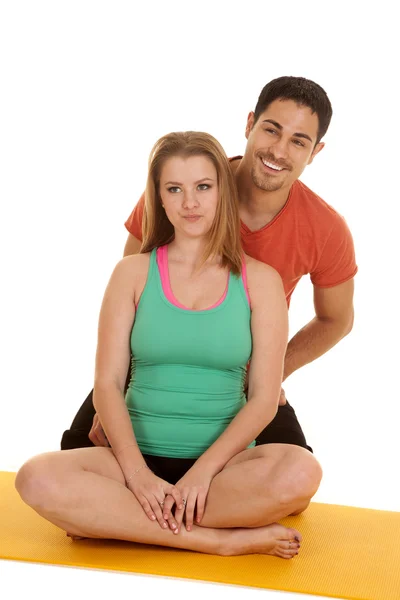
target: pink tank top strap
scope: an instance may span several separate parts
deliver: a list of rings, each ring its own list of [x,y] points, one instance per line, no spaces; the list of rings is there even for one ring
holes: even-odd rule
[[[167,250],[168,246],[165,245],[158,248],[156,257],[160,275],[163,291],[168,301],[172,304],[180,308],[186,309],[174,296],[170,284],[168,265],[168,257]]]
[[[251,306],[250,296],[248,291],[247,274],[247,270],[245,258],[243,255],[242,264],[242,278],[245,291],[250,308]]]

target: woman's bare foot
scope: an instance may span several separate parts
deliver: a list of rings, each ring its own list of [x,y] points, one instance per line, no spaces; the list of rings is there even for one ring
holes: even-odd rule
[[[219,529],[217,535],[221,536],[216,549],[215,554],[219,554],[225,556],[231,556],[249,554],[267,554],[287,559],[292,558],[299,553],[301,539],[301,535],[297,530],[285,527],[277,523],[263,527],[251,528]],[[66,535],[74,541],[89,539],[97,536],[91,536],[90,538],[67,532]]]
[[[287,559],[292,558],[299,553],[301,539],[301,535],[297,530],[285,527],[277,523],[263,527],[255,528],[239,528],[231,530],[222,554],[231,556],[245,554],[267,554]]]

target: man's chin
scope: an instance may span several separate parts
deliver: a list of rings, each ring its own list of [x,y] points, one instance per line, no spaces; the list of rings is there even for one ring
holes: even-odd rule
[[[255,186],[264,191],[268,192],[272,192],[280,190],[283,186],[283,182],[272,181],[265,178],[261,179],[257,177],[252,179]]]
[[[264,191],[268,192],[272,192],[280,190],[284,186],[284,181],[279,181],[274,177],[269,177],[264,174],[262,176],[253,169],[251,174],[253,183],[256,187]]]

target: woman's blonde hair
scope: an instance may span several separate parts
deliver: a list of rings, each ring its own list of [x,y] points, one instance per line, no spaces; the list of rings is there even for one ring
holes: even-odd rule
[[[145,204],[142,225],[142,244],[140,252],[148,252],[157,247],[170,243],[174,238],[174,227],[168,219],[162,205],[160,193],[160,179],[162,167],[169,158],[177,156],[185,158],[195,156],[203,156],[211,160],[217,172],[219,198],[213,223],[210,229],[202,263],[212,256],[221,257],[221,264],[237,275],[241,273],[242,255],[240,236],[240,221],[238,207],[238,198],[235,182],[228,159],[222,147],[216,139],[207,133],[190,131],[169,133],[157,141],[150,153],[147,183],[145,193]]]

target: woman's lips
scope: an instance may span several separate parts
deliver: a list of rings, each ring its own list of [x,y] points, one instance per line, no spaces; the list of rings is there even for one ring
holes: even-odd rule
[[[183,217],[184,219],[190,222],[194,222],[198,221],[201,217],[200,215],[188,215]]]

